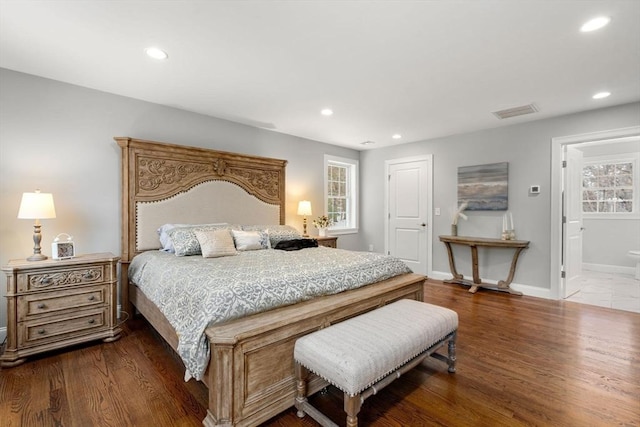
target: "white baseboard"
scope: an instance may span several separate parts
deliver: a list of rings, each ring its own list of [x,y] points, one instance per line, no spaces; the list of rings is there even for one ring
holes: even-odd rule
[[[582,266],[583,270],[599,272],[617,274],[631,275],[632,277],[637,270],[633,267],[618,266],[612,265],[607,265],[587,263],[583,263]]]
[[[509,285],[513,289],[523,293],[524,295],[542,298],[547,299],[556,299],[551,297],[551,290],[548,288],[543,288],[529,285],[513,283],[513,282]],[[445,272],[433,271],[429,277],[438,280],[447,280],[452,278],[452,274],[449,272]],[[495,284],[497,287],[497,281],[493,280],[483,279],[483,282],[490,284]],[[465,280],[473,281],[472,277],[464,277]]]

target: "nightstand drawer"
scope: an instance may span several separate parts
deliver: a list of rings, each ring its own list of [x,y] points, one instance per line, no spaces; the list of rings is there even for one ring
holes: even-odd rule
[[[55,292],[36,293],[18,296],[18,309],[21,317],[18,321],[26,320],[34,316],[57,313],[69,309],[76,310],[105,304],[108,300],[109,285],[103,285],[80,288],[74,291],[69,291],[62,294]]]
[[[88,266],[80,266],[72,268],[48,269],[46,272],[42,271],[33,271],[17,275],[17,288],[18,292],[23,292],[52,289],[69,286],[99,283],[105,281],[105,276],[104,265],[90,265]]]
[[[71,316],[67,316],[53,321],[32,320],[19,323],[18,328],[18,340],[20,346],[40,345],[47,341],[57,341],[79,335],[83,335],[105,327],[108,313],[108,306],[100,310],[94,310]]]

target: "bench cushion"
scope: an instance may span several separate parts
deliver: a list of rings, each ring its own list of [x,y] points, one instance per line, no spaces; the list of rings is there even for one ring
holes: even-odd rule
[[[294,358],[300,364],[350,395],[355,396],[456,330],[458,326],[458,317],[456,312],[446,308],[413,300],[403,299],[307,335],[297,340],[294,349]]]

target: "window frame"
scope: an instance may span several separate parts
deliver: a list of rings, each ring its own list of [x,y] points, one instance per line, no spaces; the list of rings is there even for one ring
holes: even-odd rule
[[[627,153],[623,154],[603,155],[600,156],[584,157],[581,174],[581,183],[584,177],[584,167],[595,164],[605,164],[628,163],[632,163],[633,195],[632,208],[632,212],[582,212],[583,219],[640,219],[640,157],[640,153]],[[581,203],[581,209],[583,209],[583,204],[585,201],[583,198],[585,187],[581,184],[581,193],[580,197]]]
[[[324,212],[328,215],[329,184],[328,167],[333,166],[346,167],[349,175],[348,182],[347,208],[349,223],[346,227],[340,227],[333,225],[328,228],[332,235],[347,234],[353,234],[358,232],[358,228],[359,208],[358,204],[359,196],[359,160],[329,155],[324,155]]]

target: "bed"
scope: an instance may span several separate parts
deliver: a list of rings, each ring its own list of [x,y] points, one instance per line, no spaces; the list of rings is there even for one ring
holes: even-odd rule
[[[158,255],[158,226],[171,223],[200,224],[215,223],[285,225],[285,177],[286,161],[199,148],[121,137],[116,140],[121,149],[122,201],[121,308],[131,313],[137,310],[175,351],[179,349],[178,333],[153,299],[129,279],[129,269],[135,256],[165,259]],[[407,272],[374,283],[330,295],[324,295],[207,326],[204,330],[209,360],[201,377],[209,392],[207,414],[202,423],[206,426],[241,426],[256,425],[293,406],[295,397],[295,381],[293,349],[296,338],[403,298],[423,300],[424,276]],[[327,384],[316,376],[309,383],[310,392],[318,391]],[[321,251],[335,251],[328,248],[313,248],[322,256],[330,254]]]

